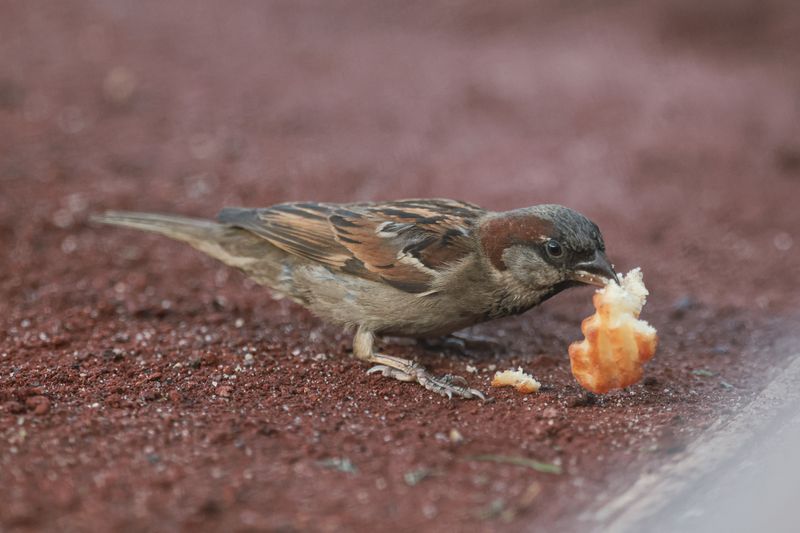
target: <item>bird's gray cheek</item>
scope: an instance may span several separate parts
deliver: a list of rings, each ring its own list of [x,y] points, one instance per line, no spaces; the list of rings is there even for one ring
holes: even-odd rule
[[[561,271],[554,269],[549,269],[543,279],[546,285],[551,286],[560,283],[566,279],[565,275]]]
[[[559,283],[565,279],[565,274],[560,270],[544,262],[542,262],[534,266],[535,270],[532,274],[539,287],[548,287]]]

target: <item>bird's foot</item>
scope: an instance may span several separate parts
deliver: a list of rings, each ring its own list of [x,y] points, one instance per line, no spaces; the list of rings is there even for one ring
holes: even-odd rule
[[[401,381],[416,382],[431,391],[449,398],[456,396],[466,399],[479,398],[486,401],[484,394],[477,390],[469,387],[467,381],[462,377],[448,374],[440,377],[436,377],[419,364],[402,358],[381,354],[374,354],[372,360],[380,364],[374,366],[367,371],[368,374],[379,372],[384,376],[393,378]]]

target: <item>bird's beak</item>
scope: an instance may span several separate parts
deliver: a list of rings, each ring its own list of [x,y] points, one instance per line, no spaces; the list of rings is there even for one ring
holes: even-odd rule
[[[571,279],[579,282],[599,286],[604,286],[611,281],[613,281],[619,284],[619,280],[612,266],[604,252],[597,251],[592,261],[575,264],[570,276]]]

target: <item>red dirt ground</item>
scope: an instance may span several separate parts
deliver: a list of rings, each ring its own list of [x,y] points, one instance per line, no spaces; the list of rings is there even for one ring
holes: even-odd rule
[[[776,340],[796,332],[800,271],[800,16],[793,2],[619,2],[603,7],[591,2],[440,3],[205,2],[21,2],[4,5],[0,25],[0,339],[0,530],[371,530],[582,529],[582,513],[686,446],[713,421],[747,403],[783,364]],[[126,230],[88,225],[88,215],[111,207],[212,216],[224,205],[258,206],[299,199],[339,201],[423,196],[456,197],[498,209],[555,201],[581,210],[602,226],[611,258],[622,271],[641,265],[652,297],[643,315],[660,330],[661,345],[643,383],[587,405],[570,374],[566,348],[591,310],[590,289],[575,289],[518,318],[482,325],[475,332],[496,337],[505,350],[468,356],[389,345],[387,351],[417,358],[435,370],[466,375],[473,386],[487,391],[492,369],[521,365],[546,385],[540,394],[523,397],[511,390],[491,390],[496,402],[448,401],[415,386],[365,374],[366,366],[349,356],[349,337],[182,244]],[[523,457],[561,466],[561,475],[473,459],[483,453]]]

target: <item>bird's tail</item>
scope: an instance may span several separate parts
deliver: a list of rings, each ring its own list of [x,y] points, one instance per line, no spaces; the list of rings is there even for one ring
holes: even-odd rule
[[[303,299],[294,289],[291,276],[287,277],[285,262],[286,253],[269,244],[266,240],[246,230],[224,223],[218,223],[213,221],[180,216],[133,212],[111,211],[91,218],[93,222],[127,227],[160,234],[187,243],[202,252],[244,272],[261,284],[270,287],[274,290],[299,302]]]
[[[136,212],[114,211],[109,211],[101,215],[95,215],[90,218],[94,222],[127,227],[161,234],[174,239],[186,242],[195,246],[200,242],[216,241],[224,231],[225,226],[209,220],[172,215]]]

